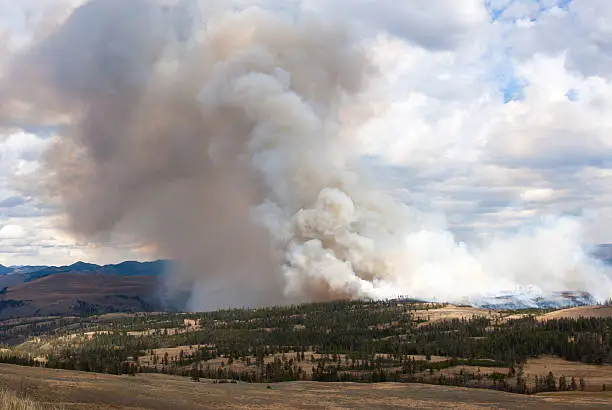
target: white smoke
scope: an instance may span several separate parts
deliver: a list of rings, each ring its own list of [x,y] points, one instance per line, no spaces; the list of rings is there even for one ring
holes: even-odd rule
[[[164,254],[178,260],[180,268],[170,274],[169,283],[175,291],[190,290],[190,309],[351,298],[385,298],[402,296],[453,301],[471,301],[482,295],[529,285],[545,291],[585,290],[601,300],[612,295],[610,271],[583,251],[581,224],[575,219],[557,217],[532,230],[498,237],[485,246],[459,244],[439,217],[408,206],[382,187],[359,160],[364,153],[354,135],[369,96],[368,79],[376,75],[362,40],[338,25],[327,24],[314,16],[289,16],[256,8],[207,7],[204,20],[191,22],[192,30],[180,33],[190,41],[171,39],[168,35],[187,2],[177,5],[171,18],[160,12],[159,4],[143,0],[130,3],[94,0],[79,9],[56,35],[37,45],[24,61],[36,65],[34,70],[15,70],[0,90],[45,112],[74,113],[63,139],[56,143],[49,161],[54,176],[50,186],[63,199],[75,233],[92,238],[109,230],[129,230],[136,239],[156,243]],[[89,49],[88,58],[78,59],[70,55]],[[136,25],[127,17],[144,19]],[[96,25],[82,23],[96,18]]]
[[[290,73],[280,70],[278,61],[270,61],[265,74],[223,67],[222,86],[208,85],[202,93],[204,104],[225,104],[242,109],[256,125],[248,145],[251,151],[252,165],[264,176],[268,189],[266,202],[257,208],[256,219],[264,223],[274,238],[274,249],[280,253],[286,293],[292,300],[316,300],[322,297],[357,297],[386,298],[404,295],[452,301],[476,299],[481,295],[532,285],[547,293],[572,289],[587,290],[601,300],[612,293],[612,284],[608,270],[586,255],[581,245],[582,228],[577,220],[568,218],[551,219],[535,229],[510,236],[497,238],[485,247],[472,249],[457,243],[446,227],[425,225],[428,218],[367,182],[355,162],[348,162],[342,151],[327,149],[338,133],[338,124],[332,123],[327,132],[326,122],[334,120],[317,116],[313,107],[290,88]],[[239,72],[237,76],[227,78],[226,72]]]

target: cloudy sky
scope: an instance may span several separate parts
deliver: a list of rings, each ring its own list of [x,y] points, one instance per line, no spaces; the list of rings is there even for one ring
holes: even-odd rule
[[[612,242],[612,198],[608,186],[612,181],[612,56],[612,2],[606,0],[307,0],[300,1],[238,0],[239,4],[264,3],[295,10],[309,10],[348,22],[367,39],[369,52],[384,73],[375,86],[377,97],[388,103],[384,112],[358,132],[367,149],[366,154],[401,188],[400,192],[408,203],[442,214],[459,239],[468,241],[529,226],[550,215],[573,215],[583,218],[587,228],[585,242]],[[104,244],[79,242],[64,232],[61,209],[37,196],[36,189],[29,189],[27,175],[38,167],[40,157],[56,132],[52,125],[21,129],[16,119],[4,118],[0,124],[0,264],[62,264],[81,259],[100,263],[128,259],[150,259],[149,247],[112,236]],[[0,75],[12,52],[24,48],[33,37],[44,35],[45,22],[59,19],[78,1],[30,0],[0,0]]]

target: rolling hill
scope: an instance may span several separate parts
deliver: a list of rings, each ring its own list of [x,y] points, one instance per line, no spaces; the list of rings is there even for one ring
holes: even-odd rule
[[[79,315],[97,313],[147,311],[160,310],[156,292],[157,286],[157,278],[149,276],[132,276],[126,277],[114,275],[92,274],[88,275],[72,273],[60,273],[6,288],[0,295],[0,319],[30,316]]]
[[[230,409],[260,408],[271,409],[330,409],[334,408],[367,409],[407,409],[411,408],[434,409],[536,408],[543,410],[564,408],[583,409],[607,408],[611,395],[607,393],[591,393],[575,392],[528,396],[488,390],[418,384],[384,383],[375,384],[351,383],[298,382],[266,384],[230,383],[219,384],[208,381],[193,382],[187,379],[160,374],[143,374],[133,377],[50,369],[22,367],[0,364],[0,386],[6,386],[10,391],[25,390],[39,403],[69,409],[215,409],[221,408]]]
[[[581,307],[576,307],[558,310],[550,312],[538,317],[539,320],[544,320],[568,318],[576,319],[579,318],[608,318],[612,317],[612,306],[579,306]]]
[[[78,262],[68,266],[36,266],[2,267],[0,277],[0,318],[48,315],[80,315],[94,313],[148,311],[161,309],[156,292],[159,277],[166,267],[167,261],[141,262],[129,261],[118,264],[102,266],[83,262]]]
[[[144,276],[153,277],[160,276],[168,266],[169,262],[164,260],[158,260],[150,262],[124,261],[118,264],[98,265],[79,261],[71,265],[63,266],[15,266],[7,267],[0,265],[0,289],[31,281],[48,276],[61,273],[84,274],[96,274],[122,276]]]

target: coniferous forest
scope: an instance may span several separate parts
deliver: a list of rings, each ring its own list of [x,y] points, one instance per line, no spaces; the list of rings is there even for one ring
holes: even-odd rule
[[[583,318],[538,320],[534,312],[489,312],[485,315],[431,321],[429,316],[445,305],[406,300],[373,302],[345,301],[256,309],[236,309],[202,313],[153,313],[18,319],[1,322],[0,339],[3,345],[0,361],[4,363],[136,376],[141,373],[156,372],[184,376],[193,380],[212,379],[222,382],[278,382],[295,380],[373,382],[416,382],[496,389],[519,393],[565,390],[585,390],[586,381],[577,375],[548,375],[527,380],[523,369],[528,359],[540,356],[556,356],[574,362],[607,366],[612,364],[612,318]]]

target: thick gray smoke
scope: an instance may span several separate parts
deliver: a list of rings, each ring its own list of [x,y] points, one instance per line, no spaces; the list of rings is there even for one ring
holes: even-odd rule
[[[557,220],[530,233],[495,242],[485,249],[471,250],[457,245],[449,231],[376,188],[359,164],[349,130],[360,119],[360,96],[375,73],[356,37],[339,25],[330,24],[311,16],[292,16],[256,8],[195,7],[196,2],[165,2],[149,0],[92,0],[77,9],[58,29],[15,59],[1,84],[0,97],[8,102],[0,109],[0,117],[19,108],[23,118],[34,115],[62,120],[61,136],[47,154],[50,192],[62,200],[75,234],[91,239],[119,230],[144,243],[155,243],[162,255],[178,260],[178,266],[168,277],[169,292],[175,295],[190,291],[189,309],[355,297],[387,297],[405,295],[455,300],[530,283],[547,291],[581,288],[604,298],[612,294],[611,280],[601,266],[584,255],[579,243],[581,226],[571,220]]]
[[[9,76],[17,80],[10,90],[11,99],[24,101],[33,111],[69,117],[61,138],[48,154],[53,192],[58,194],[66,207],[74,233],[90,238],[115,229],[129,230],[141,240],[155,243],[163,253],[180,262],[180,266],[168,284],[178,290],[194,286],[207,297],[197,296],[194,306],[224,304],[278,302],[283,293],[282,255],[273,255],[269,232],[253,216],[253,206],[268,200],[282,204],[285,212],[295,213],[336,176],[328,168],[338,166],[326,157],[333,144],[331,126],[344,97],[361,90],[369,65],[343,30],[306,20],[295,22],[270,12],[254,9],[206,17],[204,26],[183,19],[194,15],[187,3],[173,7],[150,1],[96,0],[79,7],[56,32],[39,43],[17,62]]]

